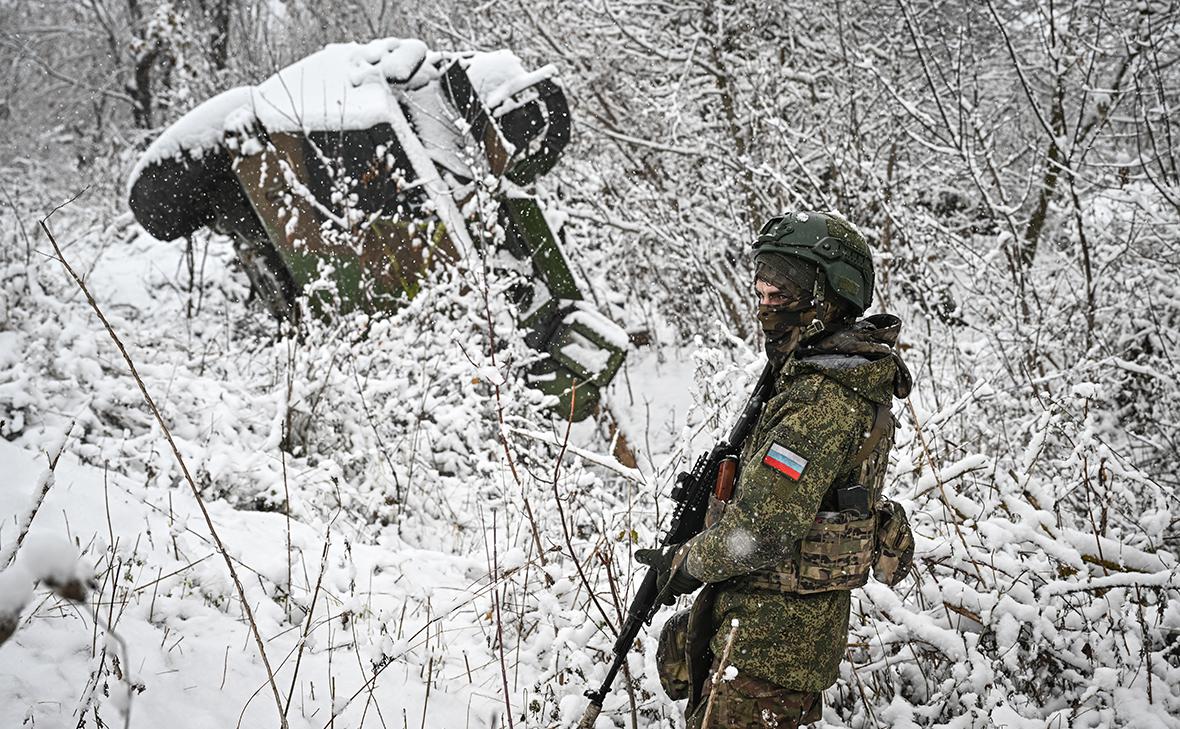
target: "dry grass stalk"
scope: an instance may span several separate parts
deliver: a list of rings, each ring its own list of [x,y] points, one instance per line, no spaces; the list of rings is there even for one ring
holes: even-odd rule
[[[512,707],[508,684],[506,660],[504,650],[503,622],[499,597],[499,591],[496,587],[500,579],[498,560],[498,541],[496,513],[493,513],[492,568],[492,597],[496,631],[496,638],[506,713],[506,718],[509,729],[513,729]],[[426,693],[429,697],[429,682]]]
[[[288,714],[296,685],[302,659],[309,635],[312,628],[314,609],[321,589],[323,577],[326,571],[330,545],[330,535],[331,523],[330,523],[326,534],[319,567],[319,572],[306,617],[303,630],[299,640],[297,653],[286,703],[281,709],[284,719]],[[331,718],[335,719],[335,712]]]

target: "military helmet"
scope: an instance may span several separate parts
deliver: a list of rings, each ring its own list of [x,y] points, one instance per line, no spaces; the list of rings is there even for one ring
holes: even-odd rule
[[[774,253],[812,264],[822,271],[832,291],[855,309],[858,315],[866,310],[872,302],[874,279],[871,249],[857,229],[839,215],[829,212],[794,212],[772,218],[764,224],[754,244],[755,258]]]

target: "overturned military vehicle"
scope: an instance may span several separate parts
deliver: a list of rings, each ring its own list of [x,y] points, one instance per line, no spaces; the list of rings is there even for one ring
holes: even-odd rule
[[[306,294],[313,308],[330,306],[385,311],[416,293],[427,270],[452,263],[485,246],[489,196],[503,234],[500,246],[530,274],[516,291],[525,342],[548,355],[533,371],[536,387],[559,398],[558,411],[582,419],[594,411],[602,389],[616,374],[628,343],[625,332],[586,303],[539,202],[525,188],[553,167],[571,135],[568,104],[551,66],[527,73],[512,52],[452,53],[430,51],[421,41],[385,38],[365,44],[334,44],[284,69],[257,86],[233,88],[201,104],[164,131],[139,160],[129,179],[129,205],[137,220],[153,237],[172,241],[205,227],[230,237],[255,291],[278,318],[296,318],[298,297]]]

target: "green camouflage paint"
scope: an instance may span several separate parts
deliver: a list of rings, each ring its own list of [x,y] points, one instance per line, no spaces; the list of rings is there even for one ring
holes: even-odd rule
[[[352,212],[344,205],[331,210],[313,196],[304,182],[293,186],[291,179],[305,181],[312,178],[307,158],[319,145],[302,135],[279,133],[264,136],[254,154],[236,154],[232,167],[253,208],[295,282],[302,288],[319,281],[327,270],[342,309],[387,310],[417,293],[422,276],[438,263],[457,260],[457,252],[442,223],[408,214],[414,207],[398,193],[366,188],[391,187],[393,174],[363,174],[364,170],[348,170],[357,174],[356,195],[369,197],[389,195],[388,208],[375,215],[367,213],[363,225],[340,226]],[[380,126],[341,134],[364,135],[374,145],[381,141],[392,145],[392,132]]]

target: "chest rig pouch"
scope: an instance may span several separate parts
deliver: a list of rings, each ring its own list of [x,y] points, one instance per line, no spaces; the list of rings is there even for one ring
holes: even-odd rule
[[[884,479],[894,438],[894,422],[887,405],[878,404],[870,433],[853,458],[853,471],[826,494],[811,530],[799,541],[796,556],[787,563],[750,574],[741,579],[748,587],[800,594],[853,589],[864,585],[874,570],[891,585],[900,580],[908,570],[908,564],[902,565],[905,553],[904,541],[908,539],[910,559],[913,551],[913,540],[900,505],[882,498]],[[888,564],[878,565],[883,555],[887,554]],[[890,545],[882,545],[882,536],[890,540]]]

